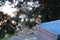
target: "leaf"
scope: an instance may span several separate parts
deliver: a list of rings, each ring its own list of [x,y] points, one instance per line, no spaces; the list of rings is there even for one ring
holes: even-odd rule
[[[8,39],[8,37],[9,39],[11,35],[7,34],[6,34],[4,38]]]

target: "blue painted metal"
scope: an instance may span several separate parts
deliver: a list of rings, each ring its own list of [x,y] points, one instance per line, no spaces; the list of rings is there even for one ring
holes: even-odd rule
[[[57,35],[60,35],[60,20],[55,20],[57,21],[53,21],[44,23],[39,24],[39,28],[40,27],[44,29]]]

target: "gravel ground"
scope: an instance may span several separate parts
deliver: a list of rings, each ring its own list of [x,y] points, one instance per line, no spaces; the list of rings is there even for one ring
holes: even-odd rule
[[[17,35],[19,36],[13,36],[10,38],[8,39],[11,40],[37,40],[37,39],[36,35],[32,34],[28,35],[22,34]]]

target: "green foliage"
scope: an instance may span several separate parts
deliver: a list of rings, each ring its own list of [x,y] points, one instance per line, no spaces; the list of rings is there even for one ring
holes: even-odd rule
[[[0,38],[5,38],[3,37],[8,38],[10,36],[8,35],[13,35],[14,34],[16,29],[15,24],[14,26],[11,22],[11,20],[6,19],[9,18],[8,16],[3,14],[3,12],[0,12],[1,16],[0,14]],[[5,23],[4,20],[7,20]]]
[[[0,38],[0,40],[7,40],[13,36],[17,36],[19,32],[17,31],[15,31],[15,34],[11,35],[7,33],[5,34],[4,38]]]
[[[11,37],[11,35],[10,34],[6,34],[4,38],[7,39]]]

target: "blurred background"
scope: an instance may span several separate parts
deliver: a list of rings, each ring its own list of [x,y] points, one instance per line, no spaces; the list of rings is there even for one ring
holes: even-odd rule
[[[38,22],[42,23],[56,20],[60,19],[60,0],[0,0],[0,38],[3,38],[6,34],[10,34],[13,35],[14,34],[16,30],[21,30],[26,27],[28,27],[30,29],[34,26],[36,26],[36,24],[40,23]]]

